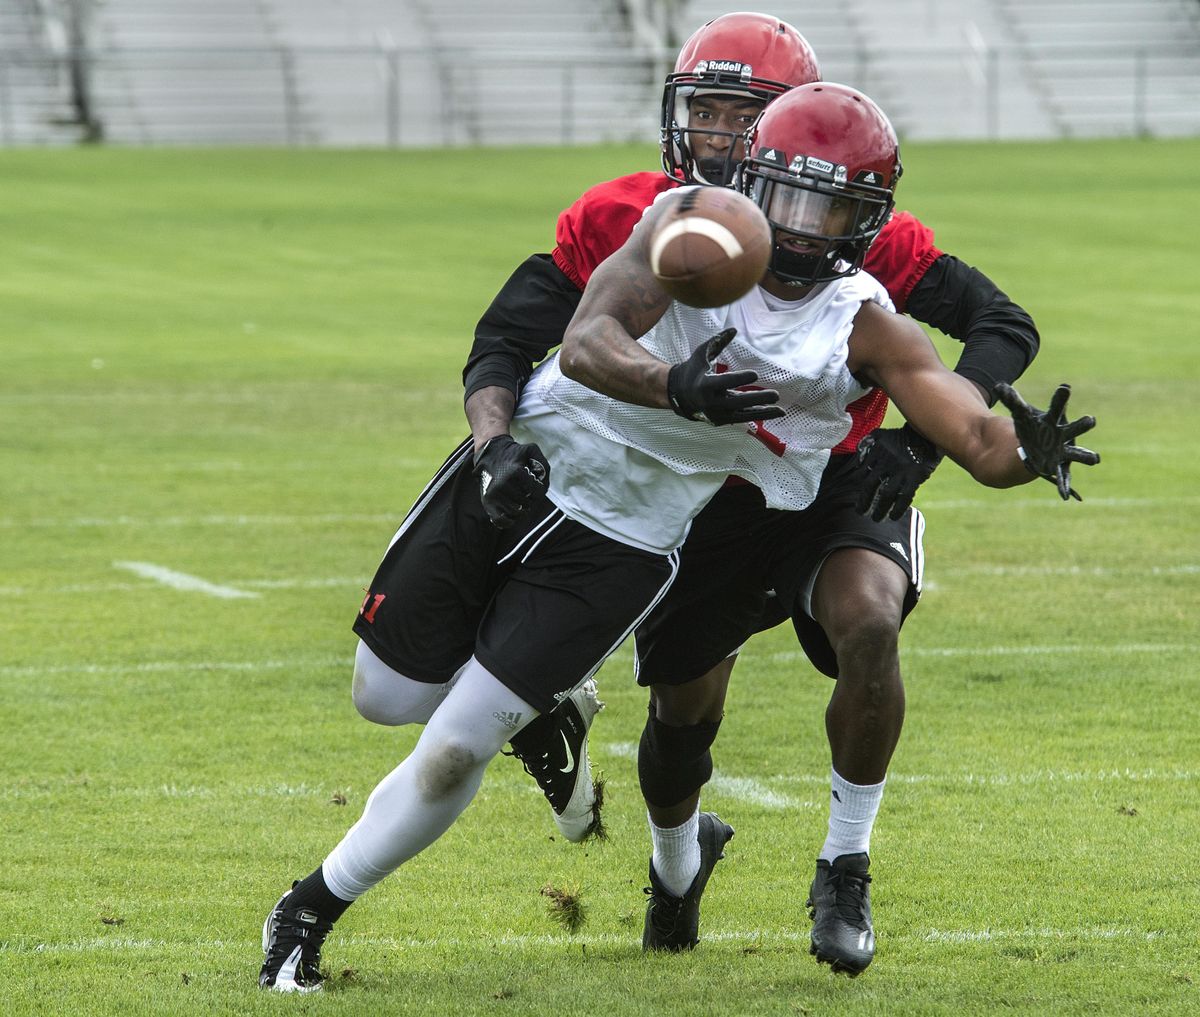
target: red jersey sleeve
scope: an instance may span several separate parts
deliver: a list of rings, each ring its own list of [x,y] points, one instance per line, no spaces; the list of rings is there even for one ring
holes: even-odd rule
[[[933,244],[934,232],[909,212],[896,212],[883,228],[868,250],[863,268],[876,278],[887,290],[899,313],[903,313],[913,288],[933,263],[943,252]]]
[[[648,206],[664,191],[676,185],[662,173],[643,172],[615,179],[592,187],[560,214],[556,229],[556,246],[552,254],[556,266],[582,290],[596,267],[624,243]]]
[[[943,253],[933,244],[933,232],[908,211],[894,214],[868,250],[863,267],[887,289],[898,313],[903,313],[912,290],[932,264]],[[847,408],[852,420],[850,432],[833,451],[835,455],[853,453],[864,435],[882,425],[889,401],[882,390],[874,389]]]

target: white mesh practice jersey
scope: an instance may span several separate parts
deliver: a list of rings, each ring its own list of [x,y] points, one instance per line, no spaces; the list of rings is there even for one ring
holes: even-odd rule
[[[675,302],[639,343],[666,363],[679,363],[720,330],[734,326],[738,334],[717,359],[716,371],[755,370],[761,387],[778,389],[785,416],[767,422],[719,426],[686,420],[670,410],[643,407],[615,400],[563,376],[556,354],[537,369],[523,391],[512,429],[519,441],[537,443],[551,463],[550,498],[569,516],[617,540],[664,554],[683,543],[692,519],[731,473],[760,487],[770,507],[798,511],[812,502],[831,449],[847,434],[851,422],[845,406],[867,392],[847,371],[848,339],[861,303],[870,300],[892,309],[887,293],[870,275],[860,273],[828,284],[802,303],[774,309],[758,286],[736,304],[703,310]]]

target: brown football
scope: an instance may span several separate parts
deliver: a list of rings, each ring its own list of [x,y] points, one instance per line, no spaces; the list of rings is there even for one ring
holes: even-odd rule
[[[720,187],[696,187],[682,190],[666,199],[672,203],[658,221],[650,242],[650,266],[661,286],[673,298],[695,307],[717,307],[732,303],[744,296],[764,275],[771,255],[772,239],[769,223],[757,205],[747,197],[735,191]]]

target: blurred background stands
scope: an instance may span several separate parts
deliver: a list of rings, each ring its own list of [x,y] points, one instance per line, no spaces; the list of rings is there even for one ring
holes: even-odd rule
[[[650,141],[656,138],[661,84],[683,39],[700,24],[731,9],[711,0],[444,0],[0,0],[0,144],[66,144],[93,139],[118,144],[282,144],[368,146],[433,146]],[[795,0],[771,5],[768,11],[796,25],[814,43],[826,78],[858,86],[880,102],[904,137],[924,140],[1200,134],[1200,2],[1196,0],[842,0],[841,4]]]

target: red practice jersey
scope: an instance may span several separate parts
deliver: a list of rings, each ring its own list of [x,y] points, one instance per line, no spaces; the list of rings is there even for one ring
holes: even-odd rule
[[[641,172],[621,177],[592,187],[558,217],[553,259],[558,268],[582,290],[596,267],[624,243],[648,206],[664,191],[678,185],[659,172]],[[898,312],[903,312],[914,286],[942,252],[933,245],[933,232],[908,212],[897,212],[891,217],[867,252],[864,268],[886,288]],[[850,431],[833,453],[854,452],[861,438],[881,424],[889,402],[882,390],[875,389],[848,407],[852,422]]]

